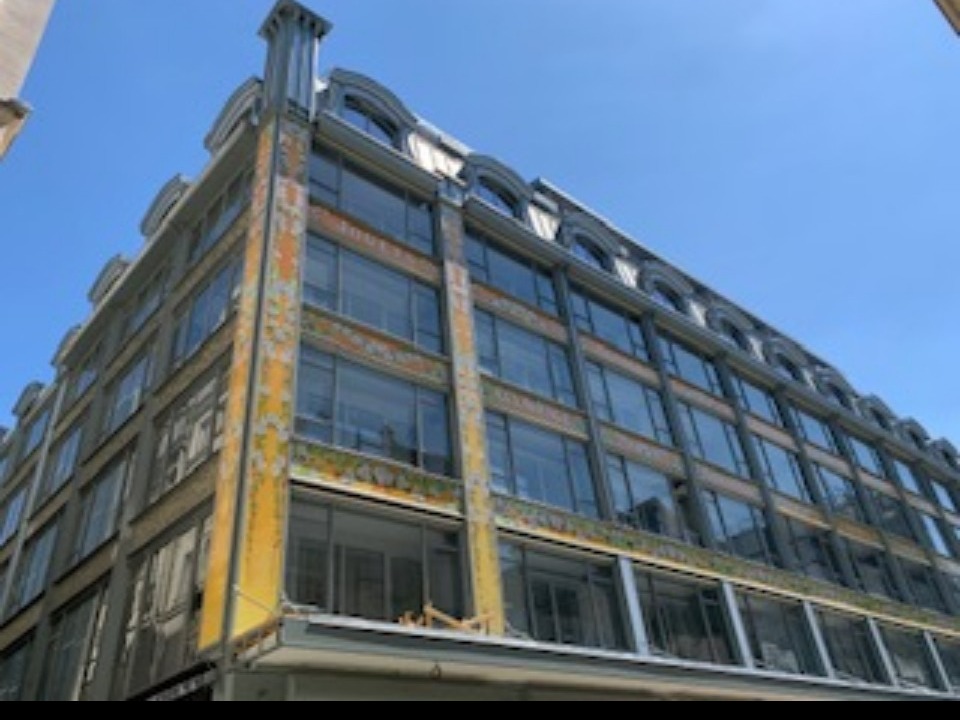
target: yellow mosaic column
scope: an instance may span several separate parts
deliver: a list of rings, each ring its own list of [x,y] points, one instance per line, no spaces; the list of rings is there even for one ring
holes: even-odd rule
[[[294,390],[298,352],[301,287],[301,257],[307,229],[309,204],[308,179],[312,120],[315,110],[318,44],[333,26],[294,0],[278,0],[259,32],[269,45],[262,95],[262,110],[240,307],[237,319],[225,428],[216,493],[210,555],[198,645],[205,652],[222,644],[224,650],[238,639],[271,628],[280,617],[284,579],[283,565],[291,459],[291,437],[295,413]]]
[[[506,626],[500,569],[498,539],[487,457],[484,405],[477,355],[471,284],[465,258],[463,221],[459,211],[442,201],[441,206],[441,227],[444,243],[446,292],[452,330],[451,337],[457,417],[460,429],[471,580],[477,615],[487,618],[492,634],[504,635]]]
[[[302,245],[306,230],[308,205],[307,170],[310,147],[309,131],[298,122],[274,118],[262,128],[258,152],[253,203],[245,259],[242,299],[238,315],[226,419],[226,435],[219,468],[210,563],[201,627],[200,646],[208,649],[223,639],[228,604],[234,610],[228,624],[231,639],[241,637],[276,620],[283,588],[283,555],[290,460],[290,433],[294,418],[294,383],[297,357]],[[232,575],[234,598],[226,598]]]

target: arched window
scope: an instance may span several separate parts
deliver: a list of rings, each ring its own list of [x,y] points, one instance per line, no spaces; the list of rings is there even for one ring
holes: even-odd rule
[[[908,430],[906,434],[908,439],[918,450],[925,451],[926,449],[926,442],[924,437],[919,432],[911,430]]]
[[[583,262],[599,270],[606,272],[610,270],[612,265],[607,254],[594,243],[586,238],[578,237],[573,243],[571,249],[573,255]]]
[[[351,96],[346,98],[341,115],[342,119],[382,144],[398,149],[400,145],[400,133],[393,123],[378,113],[365,102],[355,97]]]
[[[657,304],[669,310],[686,315],[686,303],[679,293],[667,286],[662,282],[654,283],[650,296]]]
[[[741,329],[728,320],[722,320],[719,324],[718,331],[722,340],[746,352],[751,352],[751,344],[749,339]]]
[[[892,428],[890,421],[882,412],[876,409],[871,409],[869,412],[869,416],[873,423],[885,431],[890,431]]]
[[[852,404],[849,395],[841,388],[835,384],[831,383],[826,383],[824,389],[824,393],[831,402],[849,410],[852,410]]]
[[[510,192],[503,188],[497,183],[482,176],[477,183],[474,191],[477,196],[503,214],[516,219],[520,219],[520,207],[519,203]]]
[[[805,378],[803,373],[796,363],[782,355],[778,355],[775,360],[775,369],[779,374],[787,379],[803,384],[805,383]]]

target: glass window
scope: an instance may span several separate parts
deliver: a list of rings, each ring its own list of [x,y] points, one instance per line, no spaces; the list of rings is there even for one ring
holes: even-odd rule
[[[888,532],[915,542],[917,538],[911,523],[909,516],[913,511],[903,504],[899,498],[894,498],[870,488],[868,491],[873,500],[878,515],[880,527]]]
[[[957,504],[950,490],[943,484],[939,482],[931,480],[930,485],[932,492],[934,501],[938,503],[941,507],[949,512],[956,514],[959,512]]]
[[[574,291],[572,297],[573,312],[577,325],[581,330],[602,340],[623,352],[649,363],[650,357],[646,342],[639,322],[627,314],[614,309],[607,305],[591,298],[579,291]]]
[[[648,638],[653,654],[664,657],[722,665],[735,665],[730,634],[721,593],[718,585],[677,575],[646,572],[637,570],[637,587]]]
[[[47,473],[41,489],[40,497],[41,501],[52,496],[65,486],[74,473],[78,464],[83,433],[83,427],[82,423],[72,428],[64,438],[59,442],[52,455],[53,460],[48,467]]]
[[[117,530],[120,518],[121,499],[124,493],[127,476],[134,462],[132,453],[115,462],[84,490],[81,496],[81,505],[79,529],[74,550],[73,561],[79,561],[85,559],[111,537]]]
[[[481,177],[471,191],[478,197],[502,214],[515,219],[522,219],[519,202],[511,193],[494,181],[487,178]]]
[[[723,391],[716,367],[712,361],[695,352],[679,342],[668,337],[660,335],[660,345],[665,366],[670,375],[683,380],[709,393],[722,397]]]
[[[747,503],[724,496],[712,491],[704,491],[704,500],[710,521],[711,528],[719,550],[750,560],[771,565],[775,564],[775,558],[770,544],[768,527],[761,509]]]
[[[819,479],[823,495],[829,509],[836,514],[861,523],[866,523],[866,516],[859,496],[853,481],[840,475],[825,467],[815,463],[813,467],[816,474]]]
[[[884,478],[886,477],[878,451],[871,445],[854,437],[850,437],[849,439],[857,465],[862,469],[871,474],[877,477]]]
[[[936,638],[935,641],[953,692],[960,695],[960,642],[955,641],[944,638]]]
[[[611,568],[530,552],[512,545],[501,545],[501,569],[503,580],[504,598],[511,634],[546,643],[616,650],[625,650],[627,646]]]
[[[199,611],[202,606],[212,519],[207,519],[191,520],[189,524],[138,558],[133,574],[121,660],[115,674],[121,697],[128,697],[176,676],[197,661],[196,639],[199,628]]]
[[[823,674],[803,607],[798,603],[784,602],[752,594],[740,593],[738,600],[752,654],[757,668],[771,671],[813,676],[819,676]]]
[[[806,384],[805,375],[798,365],[784,356],[780,355],[774,359],[773,366],[775,371],[784,378],[802,384]]]
[[[241,264],[238,260],[234,260],[221,269],[201,288],[189,307],[182,315],[178,321],[175,335],[173,353],[173,363],[176,367],[195,354],[197,350],[227,322],[233,311],[240,292]]]
[[[529,391],[574,407],[578,405],[574,389],[568,353],[563,347],[525,329],[483,311],[476,310],[477,339],[481,369],[496,377]]]
[[[5,545],[14,538],[21,526],[27,497],[27,488],[23,487],[10,498],[0,509],[0,547]]]
[[[916,632],[898,629],[888,626],[881,626],[881,634],[891,659],[899,685],[909,689],[938,689],[935,672],[922,635]]]
[[[548,273],[532,262],[521,259],[502,249],[488,239],[474,232],[468,232],[466,239],[466,249],[471,276],[474,281],[489,285],[528,304],[554,315],[559,313],[555,288],[552,279]]]
[[[58,521],[55,520],[42,529],[26,544],[16,578],[14,579],[10,595],[9,610],[11,616],[35,601],[45,590],[50,572],[54,549],[58,533]]]
[[[49,410],[45,410],[28,426],[25,432],[26,439],[22,455],[23,458],[26,458],[39,448],[43,441],[50,422],[51,414]]]
[[[23,699],[23,687],[28,664],[31,654],[31,640],[20,644],[13,649],[0,656],[0,703],[17,702]]]
[[[596,413],[601,420],[614,423],[624,428],[664,445],[674,445],[674,437],[668,422],[661,393],[639,382],[592,362],[587,362],[588,384]]]
[[[345,511],[297,498],[293,505],[286,573],[287,593],[295,603],[325,612],[393,623],[407,614],[420,618],[427,603],[453,617],[463,617],[460,537],[458,533],[412,522],[398,522]]]
[[[350,124],[374,139],[383,144],[396,149],[400,148],[399,133],[394,124],[375,111],[370,105],[355,97],[347,97],[340,116]]]
[[[650,468],[611,454],[608,458],[608,472],[615,509],[619,521],[633,528],[678,539],[690,538],[687,508],[681,505],[675,496],[674,488],[680,483]]]
[[[595,488],[584,445],[564,437],[497,414],[487,413],[487,430],[491,472],[495,491],[542,503],[592,517],[598,517],[598,508]]]
[[[71,399],[76,400],[83,396],[95,383],[99,376],[99,362],[100,356],[98,348],[85,359],[79,369],[74,376],[70,392]]]
[[[111,393],[111,398],[106,420],[106,434],[111,434],[117,430],[131,417],[138,411],[151,382],[152,360],[149,351],[133,363],[121,377]]]
[[[830,538],[829,532],[789,518],[785,520],[788,540],[802,572],[809,577],[831,583],[839,583],[843,577],[840,568],[838,559]]]
[[[898,601],[902,600],[892,569],[888,555],[884,550],[874,548],[849,540],[842,540],[848,550],[858,589],[867,593]]]
[[[148,281],[145,286],[138,294],[126,319],[123,334],[125,338],[130,338],[142,329],[147,322],[160,307],[163,301],[166,288],[166,272],[160,272]]]
[[[10,458],[9,455],[2,455],[0,458],[0,488],[5,484],[7,478],[8,472],[11,468]]]
[[[752,345],[747,335],[738,327],[729,321],[723,319],[717,328],[720,339],[730,345],[748,353],[752,353]]]
[[[106,607],[102,593],[97,592],[57,616],[53,622],[52,632],[48,646],[40,696],[45,701],[73,702],[84,699],[84,690],[89,684],[96,668],[97,648]]]
[[[227,396],[226,369],[220,369],[194,387],[171,408],[157,424],[157,439],[147,502],[151,503],[180,484],[222,447]]]
[[[310,182],[311,196],[354,216],[376,231],[387,235],[424,254],[432,255],[435,250],[435,236],[433,210],[431,204],[387,183],[352,165],[320,152],[315,152],[310,164]]]
[[[912,468],[904,462],[898,459],[894,459],[893,462],[897,477],[902,485],[907,491],[920,496],[922,493],[919,480]]]
[[[764,479],[773,490],[782,493],[802,502],[812,502],[802,471],[799,456],[792,451],[783,448],[755,434],[754,438]]]
[[[950,558],[954,556],[948,541],[942,529],[940,522],[933,517],[925,513],[920,513],[920,517],[927,535],[932,546],[936,552],[942,556]]]
[[[797,408],[791,408],[801,436],[808,442],[834,454],[840,454],[833,432],[826,423]]]
[[[819,610],[818,617],[824,640],[833,666],[839,679],[848,682],[864,682],[870,684],[884,685],[888,683],[869,628],[866,620]]]
[[[344,315],[364,324],[410,341],[431,352],[440,353],[443,349],[439,292],[434,288],[413,280],[402,274],[352,252],[341,249],[320,237],[311,236],[308,242],[306,268],[304,282],[304,297],[307,302]]]
[[[222,239],[250,202],[252,195],[252,171],[248,171],[233,180],[224,194],[214,201],[204,217],[194,228],[191,240],[190,263],[195,263],[204,256]]]
[[[772,394],[766,390],[739,376],[734,376],[733,384],[741,406],[746,412],[774,425],[783,427],[784,421],[778,405]]]
[[[684,403],[678,403],[679,415],[694,455],[699,459],[717,466],[732,474],[745,478],[750,478],[750,472],[736,428],[731,424],[711,414]]]
[[[947,613],[946,603],[936,578],[936,572],[932,567],[908,561],[901,558],[900,562],[914,599],[921,607],[941,613]]]
[[[305,346],[302,350],[298,377],[297,432],[310,439],[423,468],[430,472],[450,475],[452,464],[447,396],[332,357]]]
[[[578,237],[573,243],[571,247],[571,251],[574,257],[589,266],[597,270],[606,272],[610,270],[612,266],[612,262],[608,255],[593,242],[583,237]]]

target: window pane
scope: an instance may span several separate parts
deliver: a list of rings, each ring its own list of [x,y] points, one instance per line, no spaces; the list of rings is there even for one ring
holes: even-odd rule
[[[849,550],[851,562],[861,590],[868,593],[895,600],[902,600],[894,578],[888,557],[885,551],[850,541],[845,541]]]
[[[749,471],[737,431],[733,426],[715,416],[681,402],[679,409],[695,456],[699,459],[718,466],[732,474],[747,478],[751,477]]]
[[[752,505],[708,491],[704,495],[713,531],[719,549],[741,557],[763,563],[772,564],[773,559],[767,537],[766,522],[760,510]]]
[[[505,545],[501,552],[504,559],[504,585],[509,604],[511,623],[515,631],[521,631],[521,625],[526,624],[526,632],[537,641],[575,646],[611,649],[626,649],[626,644],[618,602],[615,595],[612,573],[609,569],[527,552],[522,572],[519,563],[520,553]],[[518,609],[522,603],[531,622],[526,623],[524,615]],[[524,579],[523,586],[518,582],[520,573]],[[524,590],[530,588],[529,594]]]
[[[343,270],[345,280],[342,292],[342,313],[365,324],[403,338],[413,339],[413,325],[410,311],[411,283],[401,275],[351,253],[343,252],[342,256]]]
[[[820,479],[824,497],[830,509],[837,514],[858,522],[866,522],[866,517],[855,487],[852,481],[837,474],[820,465],[814,465],[815,471]]]
[[[673,376],[684,380],[696,386],[705,391],[720,396],[724,395],[716,368],[712,361],[700,355],[678,342],[667,337],[661,336],[660,341],[665,364],[669,373]]]
[[[931,481],[931,485],[936,501],[946,510],[953,513],[958,513],[957,504],[947,487],[940,483],[935,481]]]
[[[842,577],[838,560],[828,532],[788,518],[785,522],[788,532],[788,537],[795,555],[803,572],[810,577],[828,582],[839,582]]]
[[[508,492],[522,498],[594,517],[598,514],[595,486],[583,445],[544,430],[494,414],[488,414],[487,422],[493,480],[498,490]],[[508,436],[508,447],[503,445]],[[506,461],[510,467],[502,467]]]
[[[913,541],[917,539],[910,522],[908,513],[912,512],[900,500],[874,490],[870,488],[869,493],[873,499],[878,515],[881,527],[888,532]]]
[[[344,364],[338,370],[337,428],[336,442],[343,447],[365,453],[416,465],[418,460],[417,433],[414,390],[407,384],[355,366]]]
[[[879,456],[875,448],[856,438],[851,437],[850,441],[854,454],[857,463],[860,468],[877,477],[885,477]]]
[[[764,477],[769,486],[773,489],[803,502],[811,502],[811,498],[803,477],[798,455],[758,436],[754,436],[756,442]]]
[[[887,682],[866,621],[823,611],[819,613],[820,626],[834,668],[840,680],[855,682],[859,681],[874,684],[887,684]]]
[[[424,469],[437,474],[448,475],[452,474],[451,459],[451,446],[449,430],[449,422],[446,398],[442,394],[421,389],[418,391],[419,399],[420,424],[423,447],[423,458],[420,464]]]
[[[338,256],[336,247],[331,243],[321,238],[311,236],[308,242],[306,254],[304,285],[304,295],[306,302],[332,311],[337,308],[338,286],[337,280],[338,268]]]
[[[793,411],[798,427],[803,438],[808,442],[832,453],[836,454],[838,450],[835,439],[829,427],[822,421],[801,410],[794,408]]]
[[[286,591],[290,599],[297,604],[314,607],[321,611],[331,612],[331,607],[327,595],[327,587],[329,580],[329,510],[325,507],[305,502],[295,502],[291,514],[286,566]]]
[[[750,594],[741,594],[738,599],[755,663],[759,669],[815,676],[823,674],[816,657],[816,652],[803,608],[800,604],[783,602]]]
[[[402,195],[351,168],[344,168],[342,174],[341,197],[341,209],[359,218],[377,230],[400,240],[406,240],[406,204]]]
[[[936,612],[947,613],[947,607],[936,578],[934,569],[931,567],[907,561],[901,559],[901,564],[915,601],[922,607]]]
[[[327,443],[333,442],[334,365],[331,357],[304,346],[301,352],[301,358],[298,375],[297,432],[308,438]]]
[[[894,459],[894,464],[897,475],[903,487],[908,491],[917,495],[922,495],[920,487],[919,480],[910,466],[900,460]]]
[[[619,521],[637,529],[684,540],[688,535],[684,514],[674,498],[671,479],[648,467],[611,455],[608,459],[608,469],[615,508]]]
[[[951,548],[942,530],[939,522],[934,518],[924,513],[920,514],[921,519],[930,542],[937,553],[948,558],[953,556]]]
[[[960,642],[948,640],[944,638],[937,638],[936,642],[939,653],[954,693],[960,693]]]
[[[745,411],[775,425],[783,426],[783,419],[779,409],[772,395],[767,391],[740,377],[735,377],[735,385],[741,405]]]
[[[671,658],[725,665],[734,665],[734,656],[720,592],[717,586],[676,576],[637,571],[638,592],[649,641],[654,654]]]
[[[900,684],[908,688],[920,688],[937,689],[938,685],[935,679],[935,674],[921,634],[883,626],[881,632]]]

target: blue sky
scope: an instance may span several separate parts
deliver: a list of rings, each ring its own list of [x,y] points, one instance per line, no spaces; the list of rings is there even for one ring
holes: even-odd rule
[[[597,210],[657,252],[790,335],[838,367],[860,392],[879,394],[901,416],[915,416],[934,434],[960,442],[960,344],[954,319],[960,300],[957,212],[960,178],[960,43],[930,0],[439,0],[307,0],[337,26],[322,50],[321,63],[366,72],[394,90],[413,110],[477,150],[497,156],[528,178],[544,177]],[[176,172],[196,176],[206,162],[202,139],[233,88],[262,69],[263,47],[256,33],[273,0],[68,0],[59,3],[24,95],[37,112],[0,169],[0,330],[6,346],[0,361],[0,425],[28,381],[51,379],[50,359],[67,328],[86,319],[86,293],[105,261],[116,253],[136,254],[142,242],[137,227],[156,191]]]

